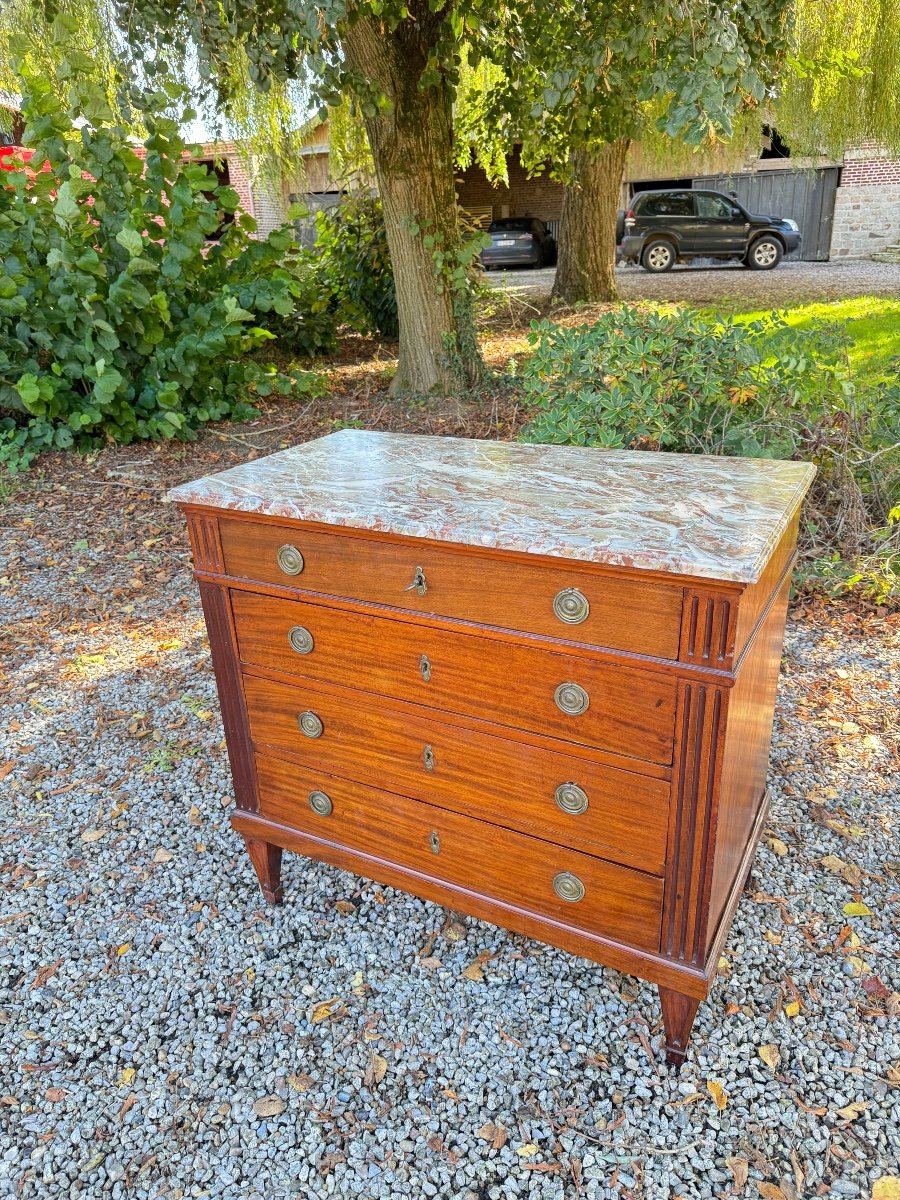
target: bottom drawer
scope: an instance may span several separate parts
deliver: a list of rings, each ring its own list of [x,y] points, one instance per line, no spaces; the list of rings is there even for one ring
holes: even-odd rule
[[[661,879],[466,816],[349,781],[273,757],[261,755],[256,760],[261,815],[280,824],[452,884],[587,931],[655,953],[659,946],[663,883]]]

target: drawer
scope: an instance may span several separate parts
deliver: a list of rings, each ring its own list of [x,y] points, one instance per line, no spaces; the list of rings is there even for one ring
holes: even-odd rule
[[[459,713],[661,764],[672,762],[676,689],[673,681],[656,673],[600,663],[594,660],[409,622],[234,591],[231,598],[242,662],[374,692],[434,708]],[[565,711],[565,697],[556,700],[557,689],[568,682],[583,690],[589,706],[583,711]],[[573,709],[580,709],[584,699],[575,692]]]
[[[654,952],[659,949],[663,880],[473,818],[325,774],[317,769],[261,755],[256,762],[262,816],[310,835],[462,887],[474,893]]]
[[[306,681],[290,685],[245,674],[244,685],[253,745],[287,754],[311,768],[367,783],[592,853],[659,875],[664,871],[669,804],[669,783],[581,758],[443,722],[435,713],[408,705],[391,705],[373,696]],[[313,737],[302,731],[298,718],[308,712],[316,719],[304,721]]]
[[[485,557],[480,552],[441,547],[431,548],[411,540],[392,542],[311,531],[301,525],[283,526],[222,519],[219,532],[227,575],[394,607],[677,660],[683,592],[676,586],[618,578],[571,564],[556,566]],[[281,557],[287,572],[279,564],[279,551],[287,545],[295,550]],[[415,579],[424,577],[424,593],[416,592]],[[554,602],[566,618],[556,615]]]

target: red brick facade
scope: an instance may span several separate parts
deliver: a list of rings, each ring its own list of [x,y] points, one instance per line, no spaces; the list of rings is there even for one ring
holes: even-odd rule
[[[871,186],[881,184],[900,184],[900,158],[890,158],[873,154],[871,157],[857,157],[851,151],[845,157],[841,179],[841,186]]]
[[[464,211],[479,212],[490,207],[492,220],[508,216],[531,216],[547,221],[558,221],[561,215],[563,186],[545,174],[529,178],[519,159],[518,149],[507,160],[509,185],[491,186],[482,168],[472,165],[457,176],[457,195],[460,206]]]

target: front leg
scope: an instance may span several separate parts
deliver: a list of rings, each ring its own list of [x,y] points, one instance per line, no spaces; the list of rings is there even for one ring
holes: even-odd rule
[[[691,1030],[701,1000],[660,986],[659,990],[666,1041],[666,1058],[668,1063],[676,1068],[681,1066],[685,1059]]]
[[[248,854],[258,877],[263,896],[268,903],[275,905],[282,903],[283,895],[280,877],[282,858],[282,848],[273,844],[243,834]]]

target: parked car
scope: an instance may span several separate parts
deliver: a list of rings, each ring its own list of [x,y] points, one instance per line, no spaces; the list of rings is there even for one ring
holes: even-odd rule
[[[661,273],[670,270],[676,263],[698,258],[736,259],[751,269],[766,270],[776,267],[784,255],[800,248],[801,236],[797,223],[789,218],[751,213],[735,198],[716,191],[686,190],[649,191],[636,194],[627,212],[620,213],[617,234],[621,260],[638,263],[648,272]]]
[[[515,217],[496,220],[491,223],[487,231],[492,243],[481,252],[481,264],[489,270],[495,267],[522,265],[538,267],[552,265],[556,262],[557,250],[556,242],[541,219],[529,217]]]

